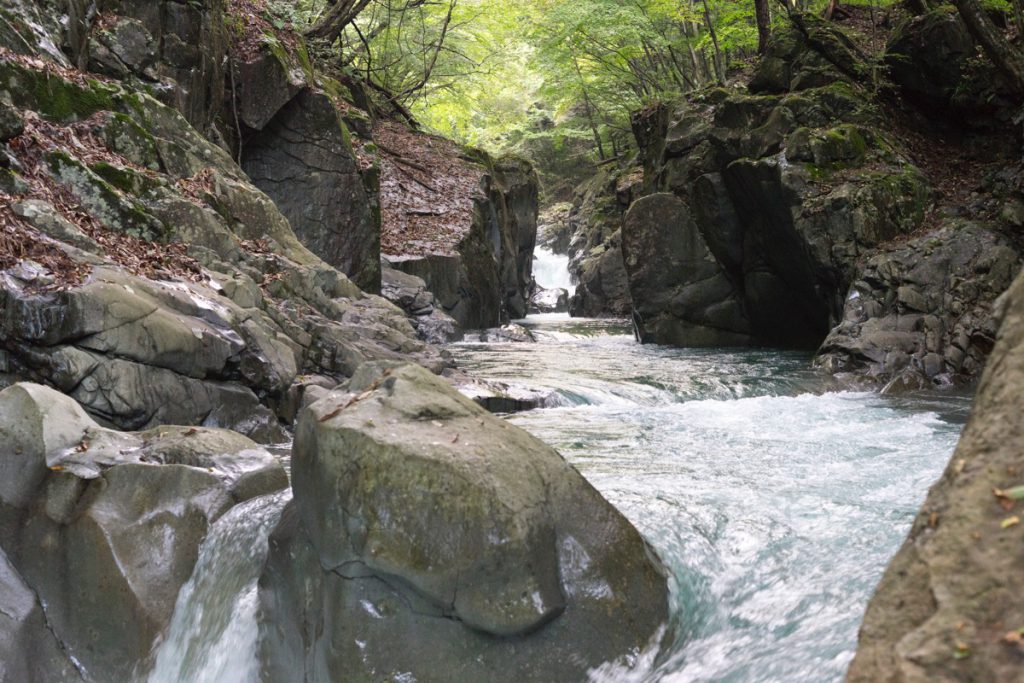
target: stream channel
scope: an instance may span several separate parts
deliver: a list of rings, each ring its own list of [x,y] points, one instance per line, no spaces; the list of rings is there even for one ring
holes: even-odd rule
[[[460,366],[479,376],[555,391],[553,406],[512,415],[507,418],[555,447],[641,531],[662,558],[669,573],[673,643],[666,651],[642,653],[628,670],[610,664],[592,672],[592,680],[612,682],[819,683],[841,680],[854,653],[858,626],[875,585],[906,534],[929,485],[939,476],[955,445],[970,408],[971,394],[950,392],[902,397],[839,391],[811,368],[808,354],[753,350],[693,350],[638,345],[622,321],[572,319],[560,313],[519,320],[535,334],[536,343],[460,343],[449,346]],[[151,683],[250,681],[256,677],[256,580],[266,553],[266,540],[288,495],[280,494],[255,500],[219,520],[202,548],[195,573],[180,595],[173,623],[157,653]],[[562,262],[537,269],[559,279],[540,284],[565,287]]]

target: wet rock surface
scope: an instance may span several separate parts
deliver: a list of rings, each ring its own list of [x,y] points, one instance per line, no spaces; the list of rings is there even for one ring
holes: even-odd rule
[[[42,385],[20,383],[0,392],[0,527],[4,530],[0,543],[8,561],[0,565],[0,600],[15,603],[10,623],[0,622],[0,643],[15,643],[45,621],[46,628],[31,645],[4,658],[5,671],[46,672],[45,680],[76,680],[80,672],[86,680],[129,680],[145,662],[158,635],[170,621],[178,591],[188,578],[209,525],[233,505],[288,486],[287,476],[278,460],[242,435],[222,430],[170,427],[139,433],[125,433],[100,428],[74,400]]]
[[[564,313],[569,311],[570,296],[568,290],[561,288],[546,289],[538,286],[536,286],[530,300],[529,313]]]
[[[1021,454],[1024,442],[1019,415],[1024,375],[1024,281],[1019,278],[999,302],[1000,325],[994,349],[980,382],[970,419],[942,478],[932,487],[903,546],[886,571],[868,607],[860,632],[858,650],[846,680],[853,682],[952,680],[1012,681],[1019,678],[1022,651],[1020,627],[1024,622],[1024,609],[1016,580],[1024,569],[1020,552],[1020,516]]]
[[[295,498],[271,540],[271,555],[260,583],[263,623],[262,673],[267,680],[310,680],[340,676],[370,680],[409,671],[420,680],[449,680],[454,677],[495,680],[573,680],[585,676],[587,669],[647,644],[665,618],[667,593],[662,570],[641,537],[556,453],[536,439],[498,419],[419,367],[406,366],[385,371],[372,369],[352,379],[346,393],[336,392],[313,404],[300,419],[293,464]]]

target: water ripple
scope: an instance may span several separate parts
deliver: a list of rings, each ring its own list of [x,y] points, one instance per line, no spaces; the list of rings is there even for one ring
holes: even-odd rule
[[[931,482],[938,477],[956,442],[970,404],[969,395],[944,394],[894,399],[867,393],[841,393],[810,369],[807,354],[758,351],[685,350],[637,345],[621,324],[546,316],[527,319],[540,341],[536,344],[461,344],[451,348],[461,366],[485,377],[558,390],[569,405],[514,415],[509,419],[556,447],[651,541],[669,567],[675,645],[594,670],[594,681],[820,682],[841,680],[854,652],[859,621],[883,569],[900,544]]]

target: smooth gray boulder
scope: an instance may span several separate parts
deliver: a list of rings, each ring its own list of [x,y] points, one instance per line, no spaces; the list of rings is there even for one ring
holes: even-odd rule
[[[4,552],[0,549],[0,683],[60,683],[84,680],[47,627],[41,606],[32,590],[9,561]]]
[[[170,621],[179,589],[190,577],[200,545],[212,523],[236,503],[287,487],[287,477],[279,461],[247,438],[229,431],[168,426],[136,434],[100,428],[76,402],[53,389],[23,382],[0,392],[0,517],[0,544],[26,584],[38,597],[49,631],[91,680],[131,680],[148,657],[157,638]]]
[[[403,675],[422,681],[475,680],[504,681],[585,680],[589,668],[645,648],[660,636],[668,611],[664,569],[637,531],[549,446],[491,414],[421,367],[408,365],[393,369],[371,368],[355,375],[344,391],[334,392],[307,408],[299,419],[293,462],[294,499],[272,538],[270,556],[260,583],[263,680],[271,681],[390,680]]]

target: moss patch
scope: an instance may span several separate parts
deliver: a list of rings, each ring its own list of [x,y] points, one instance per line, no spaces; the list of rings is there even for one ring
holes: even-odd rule
[[[7,92],[13,103],[22,108],[35,110],[47,118],[63,122],[82,120],[100,111],[116,109],[117,88],[94,80],[85,79],[84,84],[73,83],[54,73],[30,69],[11,61],[0,61],[0,90]]]

